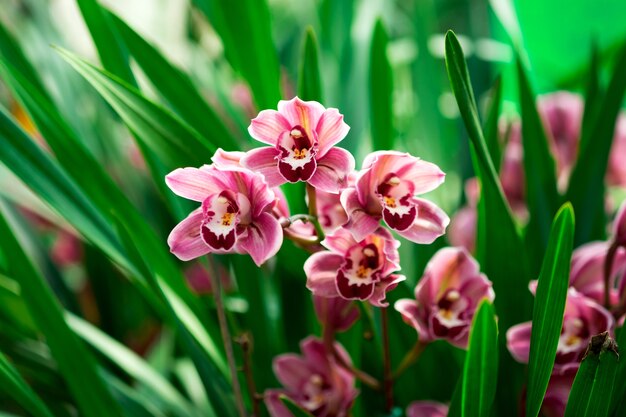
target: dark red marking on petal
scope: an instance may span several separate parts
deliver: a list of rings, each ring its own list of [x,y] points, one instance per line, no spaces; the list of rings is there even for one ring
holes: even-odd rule
[[[346,299],[353,299],[364,300],[368,299],[372,296],[374,289],[374,281],[368,284],[356,285],[350,285],[349,280],[345,275],[343,270],[339,270],[337,275],[336,282],[338,291],[341,296]]]
[[[396,230],[401,231],[408,229],[413,223],[416,217],[417,213],[416,207],[412,206],[406,214],[400,215],[396,213],[391,212],[387,207],[383,208],[383,217],[385,221],[389,227]]]
[[[214,249],[219,250],[230,250],[234,245],[236,241],[236,230],[233,228],[230,232],[225,235],[218,235],[214,233],[207,227],[203,224],[201,228],[201,235],[204,242],[209,246]]]
[[[314,173],[317,166],[316,161],[313,157],[309,162],[305,164],[301,167],[294,168],[288,163],[283,161],[283,157],[278,163],[278,167],[281,174],[288,182],[294,183],[300,181],[305,181],[309,180]]]

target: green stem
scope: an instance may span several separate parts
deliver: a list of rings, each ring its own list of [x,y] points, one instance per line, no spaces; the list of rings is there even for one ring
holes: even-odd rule
[[[609,248],[606,255],[605,259],[604,268],[604,304],[605,308],[609,309],[611,308],[610,301],[610,286],[611,272],[615,255],[619,246],[617,243],[613,242]]]
[[[406,354],[402,360],[400,364],[393,374],[393,378],[396,379],[407,369],[417,361],[426,347],[428,343],[423,343],[418,340],[412,348]]]
[[[388,315],[387,308],[381,308],[381,321],[383,344],[384,377],[383,382],[384,391],[386,407],[385,406],[386,412],[391,412],[393,405],[393,378],[391,366],[391,358],[389,342]]]

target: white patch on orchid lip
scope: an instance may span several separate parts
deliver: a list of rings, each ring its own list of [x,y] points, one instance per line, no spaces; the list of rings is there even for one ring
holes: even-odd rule
[[[453,310],[447,309],[442,309],[436,312],[436,316],[441,324],[446,327],[449,328],[462,325],[466,322],[459,319],[457,314]]]
[[[311,411],[319,409],[326,401],[326,396],[324,390],[324,380],[321,375],[317,374],[312,374],[303,387],[303,394],[307,397],[305,401],[301,402],[304,408]]]
[[[574,319],[567,320],[564,324],[564,332],[560,335],[557,351],[563,354],[565,354],[579,350],[584,339],[579,336],[579,332],[584,328],[584,322],[579,318],[572,318]]]
[[[218,196],[211,205],[209,210],[216,214],[206,219],[205,227],[207,227],[211,232],[217,236],[225,236],[235,228],[239,222],[238,213],[233,212],[229,212],[229,209],[233,203],[225,196]]]
[[[301,150],[296,149],[287,151],[289,152],[288,156],[281,159],[281,161],[290,165],[293,170],[304,167],[307,164],[313,159],[314,155],[311,151],[305,148]]]

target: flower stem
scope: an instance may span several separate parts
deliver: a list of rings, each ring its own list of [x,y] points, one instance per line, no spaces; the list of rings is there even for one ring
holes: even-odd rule
[[[333,347],[333,354],[335,359],[340,366],[345,369],[351,373],[360,381],[371,388],[375,390],[380,390],[381,386],[380,382],[375,378],[363,371],[346,362],[342,356]]]
[[[314,226],[318,237],[317,241],[320,242],[325,238],[324,233],[318,219],[317,202],[317,197],[315,188],[307,182],[306,189],[308,200],[309,215]]]
[[[393,407],[393,377],[391,367],[391,359],[389,341],[388,316],[387,308],[381,308],[381,321],[383,344],[384,377],[383,382],[386,407],[385,406],[387,412],[391,411]]]
[[[209,276],[214,295],[215,304],[218,316],[219,325],[225,349],[232,380],[232,384],[238,411],[240,417],[247,417],[247,413],[245,409],[241,388],[238,377],[237,366],[235,361],[231,337],[228,325],[224,306],[222,296],[221,280],[216,270],[213,266],[212,260],[209,257],[208,261],[211,266]]]
[[[605,308],[609,309],[611,308],[610,301],[610,281],[613,264],[616,252],[619,247],[614,241],[609,248],[606,255],[605,259],[604,268],[604,304]]]
[[[393,374],[393,378],[396,379],[404,373],[404,371],[417,361],[426,347],[428,343],[423,343],[418,340],[410,350],[406,354],[402,360],[400,364]]]
[[[253,410],[252,417],[260,417],[259,396],[257,393],[252,368],[252,351],[253,347],[252,340],[252,336],[249,332],[245,332],[236,339],[236,342],[241,346],[243,353],[243,369]]]

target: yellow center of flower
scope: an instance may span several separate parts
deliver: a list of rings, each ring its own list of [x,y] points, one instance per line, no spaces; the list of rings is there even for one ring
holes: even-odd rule
[[[304,148],[302,149],[294,149],[294,156],[293,154],[294,159],[305,159],[308,151],[308,149]]]
[[[371,271],[371,269],[366,267],[362,265],[361,265],[357,268],[356,273],[357,277],[363,279],[367,278],[369,275]]]
[[[396,206],[396,202],[395,198],[386,196],[384,196],[384,202],[387,207],[395,208]]]
[[[581,338],[575,335],[570,335],[566,338],[565,343],[568,346],[574,346],[580,344],[580,343],[582,340]]]
[[[221,220],[223,226],[230,226],[232,223],[234,215],[234,213],[224,213]]]

